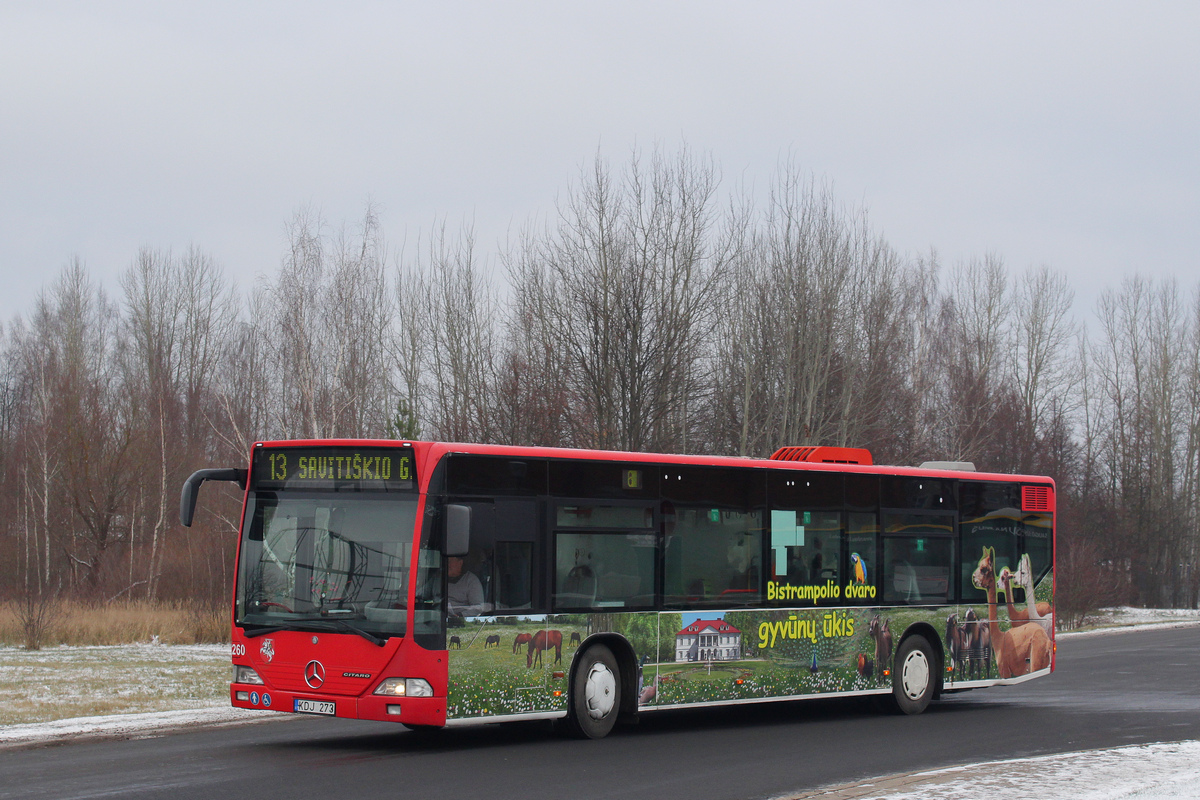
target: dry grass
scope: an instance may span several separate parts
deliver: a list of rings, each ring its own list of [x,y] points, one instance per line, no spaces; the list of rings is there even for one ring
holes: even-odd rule
[[[130,600],[100,605],[65,600],[52,626],[41,643],[46,646],[64,645],[114,645],[156,641],[163,644],[227,643],[230,635],[230,612],[226,606],[215,607],[193,604]],[[0,606],[0,645],[24,646],[25,639],[15,602]]]

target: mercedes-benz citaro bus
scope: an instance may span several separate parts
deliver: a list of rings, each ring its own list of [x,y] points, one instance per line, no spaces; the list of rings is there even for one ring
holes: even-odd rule
[[[237,481],[245,490],[233,604],[231,702],[238,707],[403,723],[413,728],[555,717],[575,735],[602,738],[616,723],[653,710],[819,697],[885,695],[904,713],[919,713],[942,692],[1021,682],[1054,670],[1053,586],[1055,485],[1048,477],[977,473],[968,463],[933,462],[918,468],[874,466],[869,452],[853,448],[795,447],[758,459],[379,440],[261,441],[253,446],[248,469],[207,469],[192,474],[182,490],[181,522],[190,525],[200,484],[207,480]]]

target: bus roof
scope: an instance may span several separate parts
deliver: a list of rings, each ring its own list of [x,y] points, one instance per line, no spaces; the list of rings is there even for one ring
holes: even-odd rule
[[[923,477],[979,481],[997,481],[1056,485],[1054,480],[1047,476],[1001,473],[975,472],[890,465],[810,462],[775,460],[764,458],[599,450],[537,446],[523,446],[407,440],[347,439],[307,439],[303,440],[280,440],[256,442],[254,447],[321,446],[359,446],[412,447],[422,454],[417,457],[427,462],[448,453],[504,456],[516,458],[577,459],[652,464],[672,464],[696,466],[752,467],[787,470]]]

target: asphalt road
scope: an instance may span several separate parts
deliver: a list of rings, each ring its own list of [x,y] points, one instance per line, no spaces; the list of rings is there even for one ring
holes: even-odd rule
[[[493,725],[420,734],[387,724],[303,718],[121,741],[90,741],[0,753],[0,798],[45,798],[322,798],[391,797],[520,799],[561,798],[747,799],[769,797],[875,776],[972,762],[1159,741],[1200,739],[1200,626],[1066,639],[1060,642],[1058,669],[1052,676],[1021,685],[949,695],[922,715],[909,717],[879,713],[873,700],[781,703],[695,711],[659,712],[598,742],[561,739],[544,723]]]

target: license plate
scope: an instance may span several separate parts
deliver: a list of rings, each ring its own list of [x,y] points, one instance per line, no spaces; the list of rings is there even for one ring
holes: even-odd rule
[[[301,699],[294,699],[294,711],[298,713],[303,713],[335,716],[335,702],[330,702]]]

